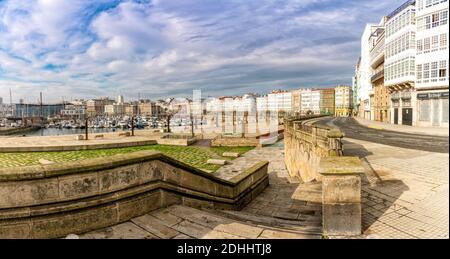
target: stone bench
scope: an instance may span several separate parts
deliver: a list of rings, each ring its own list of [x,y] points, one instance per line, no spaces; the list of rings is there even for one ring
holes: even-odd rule
[[[131,136],[131,133],[129,132],[121,132],[123,133],[119,133],[119,137],[122,136],[127,137]]]
[[[361,235],[361,175],[365,171],[361,161],[358,157],[349,157],[341,156],[339,157],[329,157],[321,158],[319,172],[322,177],[322,198],[323,234],[333,236],[348,236]]]
[[[104,137],[104,135],[102,134],[97,134],[99,135],[95,135],[94,138],[97,139],[103,139]]]
[[[80,141],[81,140],[85,140],[85,139],[84,135],[77,135],[76,138],[76,140]]]
[[[221,155],[224,157],[232,157],[236,158],[240,156],[241,155],[237,152],[225,152]]]
[[[226,160],[216,159],[208,159],[207,162],[207,164],[221,165],[225,165],[227,161]]]

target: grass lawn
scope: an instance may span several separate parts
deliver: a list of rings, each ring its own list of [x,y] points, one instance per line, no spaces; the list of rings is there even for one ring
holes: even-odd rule
[[[226,158],[221,156],[223,152],[238,152],[242,154],[254,148],[255,147],[206,147],[190,146],[186,147],[180,146],[158,145],[150,145],[146,146],[142,146],[122,148],[93,150],[57,152],[35,152],[13,153],[0,153],[0,167],[14,167],[32,165],[39,165],[39,159],[44,159],[56,162],[76,161],[85,159],[108,156],[127,153],[144,150],[152,150],[161,152],[168,156],[190,165],[204,170],[215,171],[221,166],[205,164],[208,159],[215,158],[230,160],[232,158]]]

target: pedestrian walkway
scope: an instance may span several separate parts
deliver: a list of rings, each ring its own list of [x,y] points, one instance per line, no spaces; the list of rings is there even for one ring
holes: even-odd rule
[[[295,183],[290,180],[284,164],[284,155],[283,148],[280,144],[275,146],[253,149],[216,172],[223,178],[234,176],[233,172],[261,160],[268,160],[270,163],[268,168],[270,184],[260,195],[240,211],[224,211],[192,208],[176,205],[156,211],[115,226],[87,233],[80,238],[321,238],[321,210],[321,183]],[[357,238],[448,238],[449,220],[449,154],[393,147],[376,143],[346,138],[344,142],[344,154],[348,156],[360,156],[366,169],[366,173],[363,177],[362,194],[362,225],[364,233]]]
[[[321,216],[322,209],[321,204],[321,183],[305,184],[289,182],[287,171],[284,164],[284,150],[282,142],[272,147],[257,148],[248,152],[217,171],[218,176],[226,179],[234,176],[237,170],[248,167],[262,160],[270,161],[268,170],[270,183],[268,187],[241,211],[225,211],[202,209],[196,209],[184,206],[176,205],[150,213],[115,226],[87,233],[80,238],[214,238],[282,238],[309,239],[322,237]]]
[[[415,126],[399,125],[369,120],[357,117],[354,117],[355,120],[362,125],[373,128],[378,129],[382,129],[392,131],[396,131],[405,133],[420,134],[430,135],[437,136],[449,136],[449,128],[433,127],[421,127]]]
[[[449,155],[444,153],[438,153],[394,147],[355,139],[344,139],[344,155],[360,156],[366,169],[366,175],[363,179],[362,194],[362,214],[364,237],[387,238],[448,238],[449,220],[449,168]]]
[[[0,151],[5,152],[12,150],[19,149],[18,151],[24,152],[29,151],[44,151],[54,149],[72,150],[89,149],[89,146],[96,146],[106,148],[110,148],[132,146],[154,144],[161,137],[161,133],[156,133],[150,130],[140,130],[135,132],[135,136],[131,137],[119,136],[119,134],[124,132],[89,134],[89,140],[76,140],[76,135],[44,136],[16,137],[0,137]],[[97,134],[99,137],[95,137]]]

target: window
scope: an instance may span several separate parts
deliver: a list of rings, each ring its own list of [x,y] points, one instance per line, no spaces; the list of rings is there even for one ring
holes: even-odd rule
[[[430,78],[435,79],[437,80],[431,80],[433,81],[437,81],[438,73],[437,69],[438,65],[438,62],[433,62],[432,61],[431,66]]]
[[[445,25],[447,24],[448,16],[448,10],[444,10],[446,11],[441,11],[440,14],[441,18],[440,21],[440,25]]]
[[[439,62],[439,78],[441,78],[445,79],[447,77],[446,60],[444,60]]]
[[[447,34],[445,33],[443,34],[441,34],[440,37],[440,48],[442,49],[446,49],[447,47]]]
[[[433,50],[437,50],[439,46],[439,36],[437,35],[433,36],[432,35],[431,45],[432,43],[431,47]]]
[[[449,99],[442,99],[442,122],[448,123],[449,121]]]
[[[432,17],[431,21],[432,19],[432,26],[433,28],[439,26],[440,22],[439,24],[440,20],[439,22],[439,13],[434,13],[436,14],[432,14],[431,18]]]
[[[429,100],[420,100],[419,103],[419,120],[422,121],[429,121],[430,119],[430,107]]]
[[[430,16],[426,16],[425,18],[424,16],[425,22],[425,29],[430,29],[431,27],[431,18]]]
[[[429,77],[429,71],[430,73],[429,68],[429,63],[425,63],[423,69],[423,77],[424,79],[428,79]]]
[[[418,80],[422,79],[422,65],[417,65],[417,78]]]
[[[421,54],[423,49],[423,41],[421,40],[417,40],[417,42],[416,46],[417,54]]]
[[[423,49],[425,53],[429,52],[430,46],[430,38],[425,38],[424,41],[424,45]]]

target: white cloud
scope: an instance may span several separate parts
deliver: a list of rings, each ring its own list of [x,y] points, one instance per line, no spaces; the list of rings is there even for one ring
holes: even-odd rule
[[[18,98],[27,96],[31,100],[41,91],[46,91],[49,98],[59,100],[64,96],[83,97],[88,98],[101,95],[113,95],[119,92],[136,98],[138,92],[153,97],[191,93],[193,88],[202,88],[204,92],[212,94],[241,93],[250,89],[261,93],[271,88],[326,85],[349,80],[358,54],[358,39],[365,22],[376,22],[397,4],[380,0],[376,8],[368,1],[349,1],[344,3],[325,0],[258,0],[250,1],[154,0],[150,3],[129,0],[116,4],[109,0],[94,1],[86,0],[41,0],[37,1],[0,1],[0,96],[7,96],[10,87]]]

